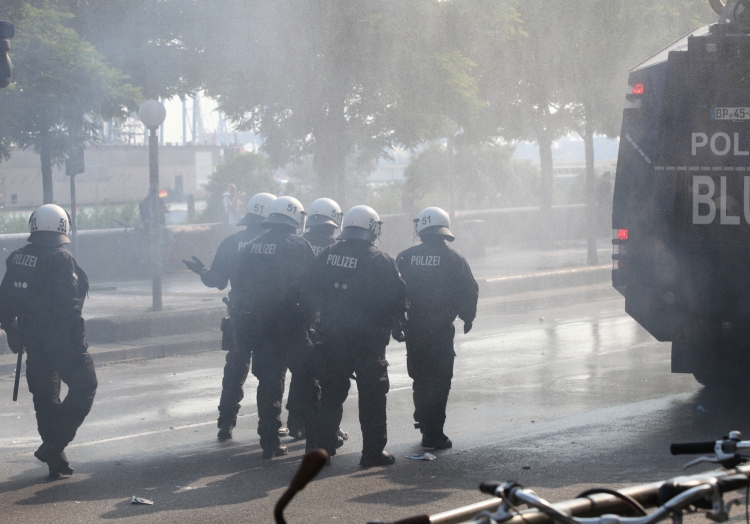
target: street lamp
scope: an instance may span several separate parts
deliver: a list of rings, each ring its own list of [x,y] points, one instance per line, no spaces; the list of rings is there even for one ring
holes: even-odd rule
[[[161,208],[159,196],[158,143],[156,131],[166,118],[166,110],[163,104],[155,100],[148,100],[139,108],[139,117],[142,122],[149,130],[149,192],[151,207],[150,241],[151,253],[152,297],[152,311],[162,311],[161,255],[161,230],[160,225]]]

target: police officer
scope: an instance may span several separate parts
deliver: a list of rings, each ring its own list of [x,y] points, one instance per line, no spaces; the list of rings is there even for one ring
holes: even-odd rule
[[[394,261],[386,254],[374,247],[373,242],[378,238],[382,224],[376,212],[368,206],[355,206],[345,214],[342,232],[338,237],[339,242],[323,250],[316,260],[310,282],[309,291],[319,313],[322,342],[316,355],[317,373],[321,388],[321,405],[318,445],[332,456],[336,454],[337,432],[350,386],[350,377],[355,373],[359,397],[359,414],[363,437],[363,447],[360,465],[367,467],[393,464],[396,458],[383,450],[387,442],[386,397],[389,387],[385,350],[394,324],[405,312],[405,286]]]
[[[287,453],[287,447],[280,445],[278,430],[281,426],[281,407],[286,369],[292,372],[289,403],[301,412],[306,429],[309,444],[315,441],[315,417],[319,394],[312,367],[312,344],[307,333],[315,313],[302,301],[301,290],[316,257],[308,242],[295,234],[297,229],[302,227],[304,208],[294,197],[283,196],[271,203],[269,216],[263,221],[266,232],[249,243],[241,254],[232,296],[243,316],[243,336],[247,336],[253,350],[252,373],[258,379],[257,400],[259,433],[263,450],[263,458],[268,459]]]
[[[336,242],[335,233],[340,227],[343,214],[340,207],[333,199],[321,198],[314,201],[309,208],[309,216],[305,223],[308,230],[302,235],[311,245],[316,256],[329,246]],[[288,403],[289,416],[287,425],[290,435],[296,439],[305,438],[305,429],[300,416],[295,409],[291,408]],[[337,434],[342,441],[349,438],[349,433],[339,428]],[[317,333],[313,332],[311,338],[314,344],[320,340]]]
[[[317,257],[325,248],[336,242],[335,233],[340,228],[343,215],[339,206],[334,200],[326,198],[320,198],[312,203],[309,210],[309,216],[306,222],[306,226],[309,230],[302,235],[311,245]]]
[[[36,413],[38,430],[43,442],[33,455],[48,466],[50,479],[72,474],[73,470],[64,451],[75,435],[92,407],[98,383],[92,359],[88,353],[84,333],[84,322],[81,312],[88,289],[88,278],[73,257],[62,245],[69,243],[70,220],[66,212],[57,205],[47,204],[38,208],[31,216],[29,222],[30,229],[29,244],[11,253],[6,262],[7,271],[0,285],[0,326],[6,333],[9,347],[15,354],[25,349],[27,353],[26,376]],[[68,392],[64,400],[60,400],[61,381],[67,385]]]
[[[414,419],[422,434],[422,446],[427,448],[444,449],[452,447],[452,442],[443,432],[446,415],[446,407],[452,380],[455,354],[453,344],[455,330],[453,322],[457,316],[464,321],[464,334],[469,332],[476,314],[478,295],[478,286],[466,261],[461,255],[446,245],[446,241],[453,242],[448,213],[439,208],[431,207],[423,210],[415,220],[416,230],[422,243],[407,249],[398,255],[397,264],[405,282],[409,304],[408,317],[404,331],[398,329],[392,334],[397,340],[406,341],[408,374],[413,380]]]
[[[268,215],[271,203],[277,198],[273,195],[268,193],[260,193],[253,196],[248,202],[246,207],[247,213],[236,226],[246,226],[246,229],[233,234],[224,239],[219,245],[210,270],[196,257],[192,257],[192,261],[183,260],[186,266],[200,276],[204,285],[222,290],[226,288],[228,283],[235,287],[236,273],[241,253],[252,240],[265,232],[261,224]],[[237,328],[238,319],[231,290],[229,296],[229,307],[230,313],[229,322],[222,322],[223,339],[222,347],[228,350],[222,384],[222,392],[218,408],[219,412],[218,424],[219,430],[217,437],[221,440],[231,439],[240,407],[240,403],[244,397],[243,386],[249,373],[252,350],[247,339],[242,336],[242,330]],[[286,429],[281,429],[282,436],[287,434]]]

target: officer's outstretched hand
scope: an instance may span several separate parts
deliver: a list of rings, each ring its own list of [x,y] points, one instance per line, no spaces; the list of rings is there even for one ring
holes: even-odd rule
[[[472,322],[465,322],[464,325],[464,334],[468,334],[470,330],[471,330],[473,326]]]
[[[400,328],[396,328],[392,329],[392,335],[395,340],[400,343],[405,342],[406,338],[403,329],[399,327]]]
[[[182,260],[185,265],[192,271],[199,275],[201,275],[207,271],[206,265],[196,257],[192,255],[192,261]]]

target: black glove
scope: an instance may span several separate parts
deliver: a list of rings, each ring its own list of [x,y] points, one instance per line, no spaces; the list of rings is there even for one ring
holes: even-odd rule
[[[201,275],[208,270],[202,261],[200,261],[196,256],[192,256],[193,261],[182,260],[185,265],[192,271],[199,275]]]
[[[14,354],[17,354],[24,349],[21,339],[19,331],[16,329],[11,328],[6,331],[7,342],[8,346]]]
[[[396,341],[401,343],[405,342],[406,338],[405,334],[402,328],[398,327],[399,328],[393,328],[391,333],[393,337]]]
[[[464,334],[467,334],[472,328],[472,322],[465,322],[464,325]]]

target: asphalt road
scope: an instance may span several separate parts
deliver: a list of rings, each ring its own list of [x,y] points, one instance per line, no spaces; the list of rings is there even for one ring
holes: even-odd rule
[[[676,476],[687,459],[669,456],[668,445],[672,441],[712,440],[733,429],[748,430],[750,418],[742,398],[725,403],[719,395],[703,389],[690,376],[669,374],[669,345],[656,342],[623,312],[623,300],[612,299],[551,310],[500,314],[481,313],[471,334],[457,336],[457,361],[446,432],[454,442],[453,450],[439,451],[434,462],[406,460],[407,455],[420,451],[418,430],[413,429],[411,396],[403,345],[392,343],[388,352],[392,389],[388,397],[389,450],[399,458],[394,467],[363,469],[358,466],[361,446],[355,386],[345,408],[343,427],[353,435],[331,465],[293,501],[286,514],[289,522],[361,522],[401,518],[417,513],[434,513],[486,498],[475,489],[481,479],[515,479],[553,502],[574,495],[586,486],[605,484],[615,487]],[[0,378],[0,522],[31,522],[81,523],[105,520],[148,522],[270,522],[274,504],[294,474],[303,452],[303,443],[292,443],[290,456],[263,462],[255,429],[254,381],[250,381],[233,442],[217,443],[215,422],[224,353],[200,354],[99,367],[100,387],[94,409],[67,452],[77,472],[67,480],[47,481],[46,470],[31,454],[39,443],[29,393],[24,389],[17,404],[11,402],[11,377]],[[132,494],[154,500],[154,506],[130,505]]]

